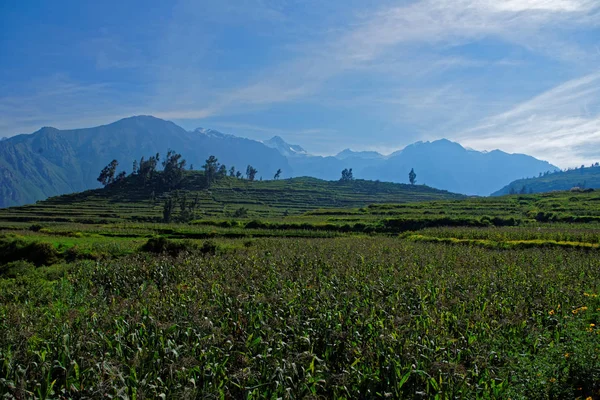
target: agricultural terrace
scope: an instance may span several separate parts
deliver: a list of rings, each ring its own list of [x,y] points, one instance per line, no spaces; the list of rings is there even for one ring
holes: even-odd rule
[[[10,398],[206,398],[243,399],[282,398],[595,399],[600,398],[600,194],[562,192],[489,198],[466,198],[426,187],[369,182],[327,182],[303,179],[259,182],[224,180],[209,188],[186,186],[176,192],[154,193],[113,187],[49,199],[34,205],[0,210],[0,395]],[[167,198],[176,199],[170,224],[162,221]],[[196,203],[190,215],[188,206],[179,207],[182,198]]]

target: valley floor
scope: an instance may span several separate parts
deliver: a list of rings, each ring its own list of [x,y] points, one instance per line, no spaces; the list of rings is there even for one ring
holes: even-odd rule
[[[0,395],[18,398],[380,398],[600,399],[600,195],[595,193],[556,193],[550,194],[327,209],[311,209],[286,216],[251,209],[241,218],[218,212],[186,223],[165,224],[120,217],[118,206],[110,221],[90,221],[85,210],[72,207],[69,222],[25,208],[0,212]]]

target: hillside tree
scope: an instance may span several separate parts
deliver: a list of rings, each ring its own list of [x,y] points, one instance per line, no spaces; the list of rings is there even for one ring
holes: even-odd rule
[[[107,186],[115,181],[115,175],[116,169],[118,165],[118,161],[117,160],[113,160],[105,167],[104,167],[100,173],[99,177],[97,179],[103,186]]]
[[[247,166],[246,175],[248,180],[250,181],[254,181],[255,177],[258,172],[255,168],[250,165]]]
[[[142,157],[138,166],[138,175],[145,181],[152,179],[156,171],[158,165],[159,159],[159,152],[155,156],[151,156],[147,161],[144,157]]]
[[[219,179],[223,178],[227,176],[227,169],[225,165],[223,164],[221,164],[217,172],[217,175]]]
[[[183,178],[183,173],[186,164],[186,160],[182,158],[182,155],[172,150],[168,150],[166,157],[162,163],[163,169],[162,177],[163,183],[167,189],[173,188],[179,184]]]
[[[217,158],[213,155],[210,155],[203,166],[205,173],[206,183],[210,186],[216,179],[217,175],[220,165]]]
[[[231,177],[235,177],[236,175],[236,171],[234,166],[232,166],[229,170],[229,176]]]
[[[415,185],[416,183],[416,179],[417,175],[414,170],[414,168],[411,168],[411,171],[409,173],[409,181],[411,185]]]
[[[282,172],[281,168],[280,170],[279,168],[274,176],[274,180],[278,180],[280,177]]]
[[[351,181],[355,178],[353,178],[353,173],[352,168],[348,169],[346,168],[341,172],[341,176],[340,181]]]

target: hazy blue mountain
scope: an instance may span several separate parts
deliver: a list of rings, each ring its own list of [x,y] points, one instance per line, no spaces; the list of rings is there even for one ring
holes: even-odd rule
[[[417,183],[464,194],[475,195],[488,195],[498,188],[516,179],[558,169],[549,163],[524,154],[510,154],[497,150],[489,152],[482,152],[466,149],[457,143],[443,139],[431,142],[418,142],[390,155],[384,162],[377,166],[368,167],[359,172],[359,177],[367,179],[378,179],[388,181],[404,183],[408,182],[408,174],[413,167],[417,175]]]
[[[281,154],[286,157],[297,156],[303,156],[309,154],[301,146],[297,145],[293,145],[286,142],[279,136],[275,136],[270,139],[264,142],[263,143],[267,146],[275,149]]]
[[[539,193],[560,190],[569,190],[576,187],[583,189],[600,189],[600,165],[595,165],[587,168],[579,168],[566,171],[557,171],[549,174],[545,173],[540,176],[517,180],[512,182],[496,192],[492,193],[492,196],[498,196],[513,193]]]
[[[257,178],[271,179],[278,169],[283,169],[282,177],[310,176],[328,180],[338,180],[343,169],[352,167],[355,178],[407,183],[410,169],[415,168],[418,183],[458,193],[486,195],[517,179],[557,169],[553,165],[522,154],[508,154],[497,150],[488,153],[468,150],[457,143],[446,140],[416,143],[386,157],[376,152],[355,152],[347,149],[334,156],[316,156],[308,154],[301,146],[289,144],[278,135],[264,143],[202,128],[189,132],[171,122],[148,116],[138,116],[123,119],[114,123],[92,128],[67,130],[45,127],[32,134],[15,136],[0,142],[0,207],[30,203],[51,196],[98,187],[97,177],[101,169],[113,159],[119,160],[119,171],[131,172],[133,161],[172,149],[182,154],[190,165],[199,170],[210,155],[214,155],[228,168],[232,166],[244,173],[249,164],[258,170]]]
[[[356,159],[376,160],[380,160],[386,157],[381,154],[373,151],[363,151],[357,152],[350,149],[345,149],[337,154],[335,157],[341,160]]]
[[[128,118],[106,125],[92,128],[64,130],[46,127],[32,134],[16,136],[0,142],[0,207],[30,203],[55,195],[79,191],[100,186],[96,179],[101,169],[113,159],[120,161],[119,170],[131,171],[133,161],[172,149],[182,154],[190,166],[200,169],[209,155],[215,155],[226,167],[234,166],[244,172],[249,163],[259,171],[257,177],[271,178],[280,167],[284,171],[282,176],[289,176],[290,168],[285,157],[259,142],[222,134],[216,131],[199,129],[193,132],[188,132],[174,123],[149,116],[138,116]]]

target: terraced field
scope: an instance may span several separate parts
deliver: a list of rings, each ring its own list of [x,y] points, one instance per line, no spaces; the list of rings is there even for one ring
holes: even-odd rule
[[[244,207],[248,209],[251,216],[270,216],[297,215],[312,210],[325,207],[359,207],[374,203],[400,203],[441,199],[459,199],[465,196],[450,193],[423,186],[417,186],[367,181],[355,181],[348,183],[325,181],[313,178],[299,178],[277,181],[257,181],[253,182],[232,178],[226,178],[207,189],[200,173],[188,172],[179,194],[198,201],[199,206],[197,218],[232,215],[237,209]],[[102,190],[93,190],[71,195],[60,196],[29,206],[0,209],[0,221],[35,221],[82,222],[109,222],[139,220],[157,222],[161,220],[164,199],[174,193],[156,193],[150,188],[138,188],[127,182]]]
[[[59,197],[31,206],[0,210],[0,396],[19,398],[276,398],[599,399],[600,391],[600,193],[556,193],[469,199],[427,188],[358,181],[343,184],[306,179],[272,182],[223,181],[206,190],[193,174],[176,198],[198,199],[199,206],[188,222],[160,223],[164,202],[175,193],[155,194],[122,186]]]

